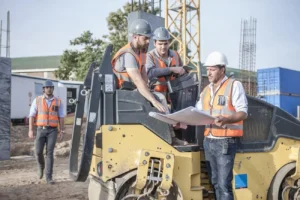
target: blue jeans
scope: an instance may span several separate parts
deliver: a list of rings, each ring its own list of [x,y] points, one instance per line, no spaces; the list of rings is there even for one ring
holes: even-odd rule
[[[53,129],[43,129],[40,127],[37,128],[37,133],[35,141],[35,155],[38,163],[38,167],[44,169],[45,165],[44,155],[43,154],[44,147],[46,144],[46,153],[47,157],[46,168],[46,178],[48,179],[52,179],[53,167],[54,160],[53,155],[56,141],[58,133],[58,129],[57,128]]]
[[[233,138],[229,139],[217,139],[209,138],[205,137],[204,144],[205,158],[209,176],[212,184],[214,186],[215,194],[217,200],[233,200],[232,184],[233,174],[233,170],[234,160],[237,148],[236,139]],[[222,149],[225,143],[225,150],[227,145],[227,152]]]

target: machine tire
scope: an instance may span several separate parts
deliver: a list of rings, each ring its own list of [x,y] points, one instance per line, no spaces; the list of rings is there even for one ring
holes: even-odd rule
[[[116,198],[116,200],[120,200],[127,195],[129,189],[131,185],[135,182],[136,176],[135,176],[133,177],[132,177],[125,182],[121,187],[118,192]]]
[[[276,174],[273,178],[272,182],[271,182],[267,196],[267,200],[281,200],[281,193],[282,189],[281,186],[284,180],[290,172],[292,172],[293,169],[295,169],[295,162],[291,163],[290,163],[282,167]]]

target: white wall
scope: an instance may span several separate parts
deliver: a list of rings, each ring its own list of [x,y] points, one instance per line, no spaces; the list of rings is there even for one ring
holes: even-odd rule
[[[35,82],[36,83],[44,84],[45,80],[41,79],[30,78],[18,76],[13,76],[12,74],[11,81],[11,117],[12,119],[17,118],[21,118],[28,117],[30,108],[32,102],[36,96]],[[57,87],[57,82],[53,82],[53,83],[56,89]],[[54,90],[54,95],[57,96],[57,90]],[[31,92],[31,98],[29,95]]]
[[[24,76],[16,75],[12,74],[11,79],[11,117],[12,119],[28,117],[30,108],[32,102],[38,94],[36,94],[35,84],[42,84],[44,83],[46,79]],[[54,88],[55,86],[54,92],[54,96],[59,97],[61,98],[62,102],[64,105],[64,112],[66,115],[67,105],[67,101],[66,103],[67,95],[67,88],[78,88],[77,91],[77,97],[78,95],[79,86],[80,82],[74,84],[68,83],[60,82],[53,80]],[[31,92],[32,96],[30,98],[29,95]]]

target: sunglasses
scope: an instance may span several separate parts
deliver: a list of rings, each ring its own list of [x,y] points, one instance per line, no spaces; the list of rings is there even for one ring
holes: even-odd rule
[[[47,88],[54,88],[50,86],[47,86],[43,88],[49,89]]]

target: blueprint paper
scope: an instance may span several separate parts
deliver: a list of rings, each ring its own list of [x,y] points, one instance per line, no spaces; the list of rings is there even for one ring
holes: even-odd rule
[[[194,107],[190,106],[190,107],[184,109],[171,114],[163,114],[154,112],[150,112],[149,115],[150,116],[155,118],[166,123],[176,125],[174,124],[180,123],[178,122],[183,123],[187,125],[192,125],[197,126],[209,124],[214,124],[215,117],[209,115],[202,111],[201,111]]]

